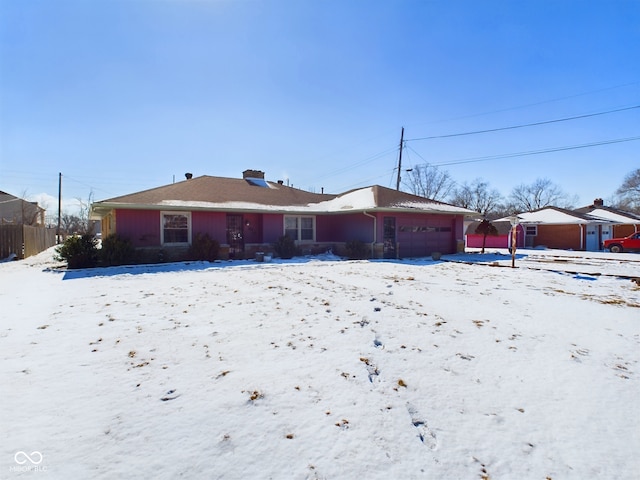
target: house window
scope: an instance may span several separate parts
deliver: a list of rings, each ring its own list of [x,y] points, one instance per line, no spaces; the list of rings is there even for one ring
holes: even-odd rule
[[[303,241],[311,242],[315,241],[315,217],[311,216],[284,216],[284,234],[296,241]]]
[[[533,225],[531,226],[526,226],[525,229],[525,235],[528,236],[537,236],[537,225]]]
[[[191,216],[189,212],[161,212],[161,228],[162,236],[161,240],[162,244],[189,244],[191,240]]]

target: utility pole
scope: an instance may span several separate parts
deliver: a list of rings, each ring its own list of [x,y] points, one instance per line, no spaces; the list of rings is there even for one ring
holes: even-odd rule
[[[399,157],[398,166],[397,179],[396,190],[398,190],[398,192],[400,188],[401,176],[401,165],[402,159],[403,143],[404,131],[404,127],[402,127],[401,134],[401,136],[399,148]]]
[[[56,243],[59,244],[60,242],[61,219],[61,207],[62,195],[61,191],[62,183],[62,174],[60,171],[59,176],[59,184],[58,205],[58,222],[56,236]]]

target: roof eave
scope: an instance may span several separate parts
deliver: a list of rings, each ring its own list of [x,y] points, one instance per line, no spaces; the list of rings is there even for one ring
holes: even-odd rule
[[[139,204],[112,202],[99,202],[92,205],[92,214],[97,219],[116,209],[166,211],[200,211],[223,212],[252,213],[293,214],[329,215],[338,214],[371,212],[386,213],[417,213],[443,215],[461,215],[467,217],[477,216],[476,212],[436,209],[427,209],[400,207],[380,207],[346,208],[334,210],[316,209],[311,205],[291,206],[249,206],[245,207],[229,206],[178,205],[164,204]]]

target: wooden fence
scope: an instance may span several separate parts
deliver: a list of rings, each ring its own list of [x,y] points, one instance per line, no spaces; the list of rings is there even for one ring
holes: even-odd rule
[[[0,259],[8,258],[11,254],[16,254],[18,259],[22,259],[39,253],[55,245],[56,241],[55,229],[51,228],[37,227],[22,225],[0,225]]]

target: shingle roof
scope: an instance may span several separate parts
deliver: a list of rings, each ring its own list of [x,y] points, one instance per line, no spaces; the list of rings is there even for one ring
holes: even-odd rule
[[[203,175],[202,176],[139,192],[105,200],[97,203],[102,204],[119,204],[132,206],[137,205],[142,206],[165,205],[170,201],[185,202],[203,202],[213,204],[236,202],[243,202],[277,206],[300,205],[331,199],[336,195],[317,194],[270,182],[265,182],[267,187],[258,186],[247,180]]]
[[[603,223],[607,223],[603,220],[590,215],[552,206],[548,206],[540,209],[529,212],[524,212],[517,215],[520,223],[527,224],[545,224],[549,225],[576,224]],[[507,221],[509,217],[505,217],[495,221]]]
[[[366,187],[349,191],[339,195],[313,193],[269,181],[256,183],[248,180],[208,176],[201,176],[157,188],[109,199],[94,203],[93,208],[96,213],[114,208],[153,209],[182,209],[232,211],[253,211],[327,213],[337,213],[349,211],[383,210],[424,211],[435,213],[466,214],[476,214],[469,210],[406,193],[379,186]]]
[[[633,213],[624,211],[619,209],[602,205],[592,205],[580,208],[573,211],[580,213],[587,214],[601,219],[608,220],[614,223],[627,224],[636,224],[640,223],[640,216]]]

